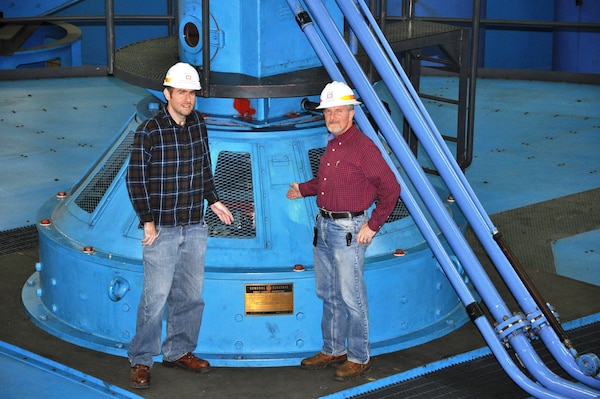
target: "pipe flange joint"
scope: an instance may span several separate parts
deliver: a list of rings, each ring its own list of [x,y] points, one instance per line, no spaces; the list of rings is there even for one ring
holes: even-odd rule
[[[536,310],[536,311],[529,314],[528,316],[532,329],[536,330],[537,331],[543,327],[543,325],[547,323],[547,319],[541,310]]]
[[[521,332],[523,332],[529,329],[530,325],[524,314],[518,313],[512,317],[507,319],[500,323],[495,327],[496,332],[500,340],[507,343],[510,334],[514,334],[515,335]]]
[[[596,354],[592,353],[581,355],[577,357],[576,361],[580,369],[585,375],[595,377],[599,376],[600,370],[600,358]]]
[[[549,324],[546,315],[539,309],[534,312],[530,313],[528,316],[529,321],[533,330],[537,332],[546,325]],[[560,321],[560,317],[558,313],[554,309],[554,308],[547,303],[548,308],[557,321]]]

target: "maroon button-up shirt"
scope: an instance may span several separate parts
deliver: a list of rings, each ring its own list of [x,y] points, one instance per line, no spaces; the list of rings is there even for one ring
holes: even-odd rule
[[[400,191],[400,187],[395,176],[384,159],[378,147],[354,125],[350,129],[341,135],[330,140],[321,158],[317,176],[309,181],[299,184],[300,193],[304,196],[316,196],[317,207],[334,212],[359,212],[367,210],[377,198],[377,204],[368,222],[370,230],[378,231],[385,222],[395,207]]]

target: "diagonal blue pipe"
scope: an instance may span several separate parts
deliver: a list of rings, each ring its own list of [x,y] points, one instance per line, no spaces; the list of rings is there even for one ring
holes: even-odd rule
[[[431,249],[465,306],[470,307],[476,306],[474,298],[452,262],[443,246],[427,221],[427,219],[409,190],[403,189],[401,193],[402,198]],[[539,398],[560,398],[564,397],[535,383],[522,373],[507,353],[506,349],[498,339],[495,332],[481,311],[472,315],[473,322],[477,327],[502,366],[516,383],[527,392]],[[301,27],[329,74],[334,80],[343,81],[342,75],[314,27],[313,22],[304,16],[305,12],[300,3],[295,0],[287,0],[290,7]],[[361,128],[379,146],[388,163],[392,164],[385,150],[381,149],[381,143],[361,108],[357,108],[356,117]],[[392,169],[403,187],[407,187],[393,164]],[[415,168],[420,168],[411,154],[411,161],[416,164]],[[385,113],[383,106],[379,101],[380,112]]]
[[[379,43],[383,49],[381,54],[386,54],[395,71],[402,79],[403,86],[408,92],[427,126],[434,134],[427,136],[431,139],[435,140],[437,150],[446,159],[452,160],[445,165],[450,168],[455,177],[461,182],[466,192],[473,201],[472,206],[476,207],[480,215],[483,222],[487,225],[491,232],[495,232],[497,230],[481,203],[480,203],[458,164],[455,161],[443,138],[414,88],[392,49],[366,4],[359,0],[357,3],[364,17],[372,27],[373,33],[377,36]]]
[[[434,132],[426,136],[426,140],[432,137],[440,139],[437,142],[433,140],[427,149],[430,156],[433,160],[439,162],[435,165],[440,169],[440,173],[445,172],[446,176],[443,175],[445,182],[450,186],[453,194],[458,191],[461,195],[455,195],[463,211],[477,232],[477,227],[484,228],[482,223],[476,224],[481,220],[485,221],[488,216],[481,212],[481,205],[478,206],[470,200],[476,200],[476,197],[468,195],[470,187],[466,184],[461,186],[461,177],[464,178],[457,165],[449,153],[445,145],[435,145],[444,142],[438,132]],[[387,66],[383,57],[379,56],[383,52],[378,47],[378,43],[371,41],[364,45],[367,32],[363,28],[367,26],[359,13],[349,14],[349,11],[352,11],[353,3],[349,2],[342,3],[338,0],[338,4],[354,30],[361,40],[372,61],[375,65],[388,87],[402,87],[401,82],[386,79],[388,70],[383,71],[376,63],[383,64],[384,67]],[[487,246],[485,240],[483,243],[491,257],[496,260],[496,266],[500,262],[504,262],[505,267],[498,271],[504,272],[503,277],[511,289],[521,301],[521,304],[529,305],[529,311],[536,311],[535,305],[520,279],[514,273],[513,267],[507,267],[507,260],[496,244],[484,232],[483,237],[487,238]],[[561,345],[552,345],[551,348],[557,356],[573,375],[591,386],[596,386],[599,381],[586,375],[576,366],[571,353],[567,352],[565,348]],[[424,116],[414,112],[410,115],[406,115],[406,106],[403,111],[413,127],[417,124],[417,126],[429,127],[426,118],[418,119],[419,116]],[[545,342],[556,339],[556,333],[551,329],[546,327],[542,329],[541,334],[545,334],[549,336]],[[410,101],[411,98],[402,97],[400,100],[397,98],[399,105],[415,105]],[[416,133],[427,134],[427,130],[422,131],[415,129]],[[460,172],[452,176],[453,170]],[[355,22],[358,18],[358,22],[353,24],[353,17]],[[548,382],[554,384],[554,379]],[[390,73],[392,78],[397,76]],[[432,126],[433,124],[429,118],[429,122]],[[414,110],[409,107],[409,112]],[[462,193],[466,192],[466,198]],[[413,116],[412,121],[409,116]],[[447,154],[446,158],[443,154]]]
[[[471,277],[483,298],[487,297],[486,302],[495,304],[490,307],[496,318],[500,320],[509,313],[486,275],[481,273],[481,265],[477,270],[470,266],[476,258],[464,240],[455,239],[462,236],[447,213],[419,166],[412,160],[412,156],[386,112],[382,109],[382,105],[365,76],[360,71],[360,67],[347,47],[340,33],[331,18],[327,19],[327,10],[322,4],[314,1],[306,1],[327,41],[344,66],[352,81],[358,82],[357,87],[370,110],[374,108],[377,112],[372,112],[383,132],[395,140],[387,139],[396,154],[405,153],[406,157],[398,157],[419,191],[449,242],[457,254],[462,255],[462,260],[477,278]],[[535,374],[549,385],[569,396],[586,397],[598,397],[595,393],[585,388],[581,388],[561,379],[543,367],[536,367]],[[517,348],[524,348],[522,353],[528,355],[528,361],[531,367],[543,364],[531,348],[526,338],[522,334],[516,333],[508,339]],[[342,10],[344,4],[338,4]],[[411,159],[412,163],[406,160]]]
[[[466,184],[461,186],[461,177],[465,179],[461,172],[452,177],[452,171],[460,170],[449,153],[445,145],[435,146],[435,139],[427,150],[431,158],[438,161],[436,165],[441,171],[446,173],[444,180],[451,188],[453,194],[458,191],[461,195],[456,196],[461,208],[476,231],[478,226],[483,230],[483,223],[476,224],[488,216],[482,211],[481,205],[477,206],[471,200],[476,200],[475,195],[469,196],[467,188],[471,188]],[[381,55],[383,53],[376,42],[372,40],[365,45],[365,36],[369,40],[367,25],[358,12],[352,14],[354,3],[337,1],[340,8],[366,50],[388,87],[402,87],[401,82],[387,79],[385,76],[398,77],[392,73],[386,74],[394,69],[390,67],[382,73],[382,69],[376,65],[377,62],[385,67],[389,66]],[[488,252],[497,265],[503,261],[505,267],[499,270],[513,293],[521,300],[521,304],[529,305],[529,311],[536,311],[535,304],[522,282],[509,266],[505,257],[488,235],[479,233],[480,241],[482,236],[488,240],[483,242]],[[589,385],[595,387],[599,381],[583,374],[581,370],[576,366],[570,353],[561,345],[553,345],[551,348],[569,369],[571,373]],[[413,126],[419,122],[418,126],[428,127],[426,118],[419,119],[420,114],[414,112],[410,115],[406,115],[406,109],[402,110]],[[425,134],[430,133],[426,138],[437,137],[442,144],[443,142],[441,135],[426,130],[422,131],[416,129],[417,133]],[[399,101],[396,97],[399,105],[414,105],[410,97],[402,97]],[[541,334],[550,334],[552,339],[556,337],[555,332],[549,328],[543,328]],[[537,364],[537,359],[532,359],[533,365]],[[554,384],[555,380],[551,379],[547,383]],[[414,110],[409,107],[409,112]],[[408,116],[413,116],[412,121]],[[442,156],[448,153],[447,157]],[[433,124],[429,118],[431,126]],[[463,195],[465,191],[467,195]]]
[[[478,237],[494,261],[494,264],[513,293],[522,308],[528,315],[538,313],[538,306],[533,298],[498,245],[492,238],[497,231],[449,150],[419,97],[399,63],[367,6],[363,0],[355,0],[355,3],[347,2],[343,4],[344,13],[348,19],[346,11],[356,11],[353,15],[362,15],[371,26],[379,42],[375,42],[373,37],[365,33],[361,35],[364,40],[371,40],[372,45],[365,46],[365,50],[372,58],[385,53],[390,64],[382,65],[391,69],[389,74],[383,74],[383,79],[399,106],[408,103],[416,106],[415,110],[421,118],[417,123],[423,123],[424,129],[414,130],[429,155],[435,153],[437,156],[431,158],[446,182],[456,182],[452,187],[451,191],[458,201],[460,207],[466,215],[472,215],[475,211],[476,217],[469,218],[469,222],[476,232]],[[583,360],[580,366],[575,359],[591,358],[590,362],[597,362],[597,355],[591,354],[580,357],[574,348],[569,349],[561,343],[556,331],[544,323],[538,333],[553,356],[570,375],[580,381],[595,388],[600,388],[598,366],[590,368],[596,372],[596,378],[590,376]],[[354,18],[360,26],[364,26],[364,21],[359,17]],[[492,235],[485,234],[486,225]],[[404,89],[403,95],[398,94],[400,89]],[[359,8],[351,9],[352,4]],[[365,31],[360,29],[357,34]],[[474,226],[480,226],[479,230]]]
[[[408,190],[402,190],[402,198],[425,238],[449,279],[457,291],[462,302],[467,305],[475,303],[474,298],[450,259],[443,246],[427,221],[416,201]],[[491,349],[504,368],[510,371],[511,378],[526,391],[540,398],[562,398],[563,396],[558,395],[534,383],[520,371],[497,338],[493,329],[484,316],[478,316],[473,321],[481,332],[484,339],[488,342]],[[305,22],[301,27],[333,79],[343,81],[342,76],[314,28],[311,22]],[[366,127],[365,131],[373,138],[375,138],[374,142],[380,145],[380,141],[376,138],[376,134],[361,109],[357,109],[357,122]],[[304,12],[298,1],[288,0],[291,9],[297,16]],[[406,187],[396,169],[392,167],[401,185]],[[385,157],[387,152],[382,151]],[[296,18],[300,21],[303,18]],[[390,163],[390,158],[386,157]]]
[[[579,355],[570,343],[564,343],[569,339],[559,338],[558,332],[544,324],[538,333],[553,356],[566,371],[573,377],[596,388],[600,388],[598,356],[594,354]],[[415,90],[410,83],[410,80],[400,65],[393,51],[364,1],[358,0],[357,3],[361,8],[364,17],[368,20],[396,71],[402,79],[404,86],[409,93],[433,133],[429,138],[433,138],[446,159],[453,159],[453,157]],[[482,206],[456,162],[450,161],[454,174],[463,186],[472,200],[474,205],[494,237],[498,232]],[[595,375],[595,380],[589,378]],[[507,268],[508,272],[513,269]],[[494,245],[495,250],[499,249]]]

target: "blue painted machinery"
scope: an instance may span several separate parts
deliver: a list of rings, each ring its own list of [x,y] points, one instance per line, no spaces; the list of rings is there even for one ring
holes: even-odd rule
[[[324,85],[331,80],[297,23],[293,13],[285,2],[271,0],[254,2],[240,1],[234,5],[212,2],[210,17],[210,83],[202,85],[212,96],[197,98],[197,107],[206,114],[217,187],[221,197],[234,214],[235,222],[230,226],[223,225],[209,210],[205,218],[211,229],[206,262],[205,312],[197,351],[216,365],[239,366],[296,365],[302,357],[320,350],[322,343],[320,331],[321,303],[315,294],[312,252],[312,226],[317,210],[314,199],[291,201],[284,198],[291,181],[306,181],[314,175],[328,136],[320,114],[306,109],[305,105],[317,100]],[[202,14],[198,2],[181,1],[179,39],[170,36],[121,48],[116,55],[116,74],[147,87],[154,95],[139,104],[138,113],[126,122],[107,151],[75,186],[49,200],[39,212],[40,263],[23,290],[24,303],[36,323],[51,333],[79,345],[123,356],[135,330],[135,315],[142,286],[141,231],[127,195],[124,176],[133,133],[139,122],[160,105],[163,73],[176,61],[172,54],[195,65],[202,64]],[[469,320],[463,306],[402,201],[398,202],[396,209],[367,252],[366,278],[369,286],[373,354],[379,354],[420,344],[451,332]],[[454,203],[448,202],[445,208],[464,229],[466,223]],[[343,20],[339,9],[333,18],[341,29]],[[139,57],[149,57],[138,71]],[[270,40],[257,40],[257,31]],[[440,195],[447,198],[447,192],[440,186]],[[286,29],[286,38],[277,35]]]
[[[40,262],[23,289],[23,301],[34,322],[47,331],[72,343],[123,356],[135,328],[135,315],[142,283],[141,231],[128,199],[123,177],[136,124],[160,106],[162,77],[167,68],[179,59],[199,66],[203,82],[203,97],[198,99],[198,108],[206,113],[217,188],[237,220],[226,227],[208,210],[205,218],[211,229],[206,263],[205,316],[196,351],[216,365],[231,366],[296,365],[299,359],[320,349],[321,302],[315,296],[311,244],[313,219],[317,210],[313,199],[289,201],[284,198],[290,181],[305,181],[314,175],[327,138],[322,119],[311,107],[326,82],[345,79],[355,88],[366,107],[355,112],[358,125],[380,146],[403,188],[397,207],[368,250],[365,270],[371,311],[372,351],[375,355],[417,345],[453,331],[470,319],[477,327],[504,369],[517,384],[536,398],[599,397],[599,358],[593,354],[579,355],[562,330],[553,311],[539,297],[477,199],[362,0],[286,0],[242,1],[226,4],[180,0],[178,36],[145,41],[118,50],[114,75],[149,89],[153,95],[138,105],[138,113],[126,122],[106,152],[76,185],[48,201],[39,212]],[[462,235],[468,222],[518,302],[519,311],[510,311]],[[530,340],[541,338],[557,361],[577,382],[567,381],[549,371],[532,348]],[[398,130],[405,117],[419,138],[420,150],[416,157]],[[358,43],[382,80],[372,83],[367,77],[351,43]],[[426,159],[439,173],[439,178],[426,175],[419,160]],[[515,350],[527,373],[513,359],[507,349]],[[344,36],[345,22],[352,31],[350,42]]]

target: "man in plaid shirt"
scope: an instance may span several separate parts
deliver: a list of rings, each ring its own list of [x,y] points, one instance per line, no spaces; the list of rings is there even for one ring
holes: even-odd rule
[[[131,364],[130,383],[133,388],[149,388],[153,357],[163,353],[163,365],[202,373],[210,370],[209,362],[193,355],[192,351],[196,348],[204,306],[202,295],[204,268],[208,229],[204,221],[204,199],[223,223],[232,224],[233,215],[220,200],[216,191],[212,171],[206,126],[202,114],[195,109],[196,90],[200,90],[199,75],[190,64],[177,63],[168,70],[164,83],[167,105],[154,116],[141,124],[136,131],[128,168],[126,181],[130,198],[144,231],[142,242],[143,250],[144,284],[138,309],[135,335],[128,349],[128,356]],[[167,335],[161,347],[163,313],[167,305]]]

